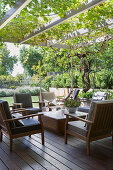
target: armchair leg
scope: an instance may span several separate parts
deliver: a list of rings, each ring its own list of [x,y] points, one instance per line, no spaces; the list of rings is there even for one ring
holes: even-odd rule
[[[10,151],[12,151],[13,140],[10,138]]]
[[[0,131],[0,142],[2,142],[2,140],[3,134],[1,130]]]
[[[64,141],[66,145],[67,143],[67,134],[65,129],[65,138]]]
[[[67,131],[68,119],[67,114],[66,116],[65,129],[65,130],[64,134],[65,132],[64,137],[64,143],[67,144]]]
[[[44,131],[43,129],[41,134],[42,140],[42,145],[44,145]]]
[[[113,131],[112,133],[112,147],[113,145]]]
[[[87,154],[90,155],[90,142],[89,138],[86,142],[87,148]]]

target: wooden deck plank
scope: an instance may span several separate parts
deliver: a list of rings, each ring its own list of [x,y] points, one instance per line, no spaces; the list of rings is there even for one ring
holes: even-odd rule
[[[41,143],[41,135],[39,134],[32,135],[30,139],[30,137],[25,137],[19,138],[14,140],[13,150],[11,153],[9,150],[9,140],[4,134],[3,138],[3,142],[1,143],[0,141],[0,170],[5,170],[7,169],[16,170],[20,169],[25,170],[43,170],[45,169],[50,170],[54,170],[58,169],[63,170],[70,170],[68,169],[77,170],[112,170],[113,168],[113,152],[112,139],[111,137],[101,140],[93,142],[92,141],[91,148],[91,154],[89,157],[86,153],[86,143],[83,141],[77,138],[69,136],[68,139],[68,144],[64,144],[64,136],[59,136],[51,132],[45,131],[45,145],[44,147]]]
[[[33,170],[19,155],[18,157],[18,153],[17,155],[15,151],[11,152],[9,151],[9,147],[6,143],[2,142],[1,144],[0,142],[0,146],[8,156],[9,157],[13,159],[19,167],[23,170]]]
[[[69,161],[72,162],[74,165],[75,163],[74,167],[79,168],[85,169],[89,167],[88,165],[87,167],[87,164],[80,161],[75,160],[75,158],[64,151],[60,149],[59,145],[58,145],[54,142],[53,142],[50,140],[49,140],[46,138],[45,144],[47,148],[48,148],[53,151],[59,155],[60,158],[61,156],[67,160],[67,164]],[[40,143],[40,139],[39,135],[33,135],[32,138],[38,142],[39,143]],[[93,168],[91,167],[90,167],[91,169]]]
[[[53,157],[53,155],[48,155],[50,154],[46,153],[46,147],[44,146],[43,148],[41,144],[39,147],[39,143],[36,142],[36,143],[31,139],[30,138],[30,142],[26,140],[22,140],[22,143],[26,144],[24,145],[29,145],[30,147],[30,149],[31,147],[33,151],[38,153],[39,154],[46,160],[54,166],[59,169],[64,169],[68,170],[72,168],[68,168],[70,167],[64,165],[64,162],[60,162],[55,159],[55,152]],[[46,167],[46,168],[50,169],[47,167]]]
[[[15,140],[14,145],[15,146],[13,146],[16,153],[25,161],[26,161],[29,166],[31,166],[32,169],[37,170],[43,170],[46,168],[43,167],[37,162],[29,155],[27,154],[27,150],[30,148],[27,146],[23,146],[21,142],[20,144],[17,140]],[[7,138],[5,138],[5,142],[9,145],[9,142]]]
[[[35,147],[35,149],[33,153],[32,148],[33,147],[29,145],[31,144],[26,145],[22,143],[23,139],[21,140],[21,137],[20,139],[21,141],[17,140],[15,140],[14,144],[14,148],[15,152],[19,154],[19,156],[20,156],[34,169],[39,169],[37,170],[44,169],[51,169],[55,170],[54,169],[56,170],[57,168],[50,163],[44,159],[39,155],[40,153],[40,151],[39,153]],[[9,142],[7,138],[5,138],[5,143],[6,141],[9,146]],[[37,154],[35,154],[36,150],[37,152]],[[44,153],[41,154],[44,156]]]
[[[56,153],[55,147],[53,150],[48,148],[46,143],[45,142],[45,146],[43,149],[41,146],[41,140],[37,137],[33,135],[31,139],[30,138],[30,143],[31,143],[35,146],[36,146],[40,149],[41,147],[41,150],[48,154],[50,156],[55,158],[57,162],[57,165],[60,161],[60,163],[64,163],[62,164],[64,165],[71,169],[76,170],[74,169],[81,170],[83,169],[81,168],[74,163],[73,163],[69,160],[64,158],[64,156],[62,156],[58,153],[60,152]],[[29,144],[29,140],[27,137],[24,139],[28,141],[27,142],[25,141],[25,144]],[[39,141],[34,139],[38,138],[39,140]]]
[[[8,169],[4,163],[3,163],[1,159],[0,160],[0,169],[3,170],[8,170]]]
[[[11,157],[8,157],[8,156],[0,147],[0,158],[5,165],[7,165],[7,167],[10,167],[10,170],[20,170],[20,169],[16,164],[14,161],[13,159],[12,161]]]
[[[80,158],[78,159],[84,162],[88,162],[86,163],[90,166],[94,166],[91,168],[100,168],[100,169],[106,166],[106,161],[104,160],[105,161],[101,161],[101,154],[99,159],[98,149],[94,148],[94,150],[92,146],[91,147],[91,156],[88,156],[86,153],[86,143],[84,141],[80,140],[77,138],[73,137],[74,146],[73,147],[71,142],[70,144],[70,136],[68,139],[68,143],[66,146],[64,143],[63,135],[62,137],[57,135],[57,137],[55,134],[51,133],[47,133],[47,134],[46,136],[46,132],[45,134],[46,138],[50,139],[56,145],[56,143],[60,144],[59,147],[69,154],[73,156],[77,159]],[[78,143],[79,140],[79,145]],[[77,146],[76,144],[77,141]]]

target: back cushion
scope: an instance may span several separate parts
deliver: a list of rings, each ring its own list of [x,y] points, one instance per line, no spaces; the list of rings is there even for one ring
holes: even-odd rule
[[[92,101],[106,100],[107,100],[108,96],[108,93],[104,92],[94,92],[93,94]]]
[[[32,107],[32,99],[30,94],[26,94],[22,93],[23,94],[14,94],[14,102],[17,103],[22,103],[22,105],[25,109],[26,108]]]
[[[70,90],[70,91],[65,98],[66,101],[70,96],[72,94],[73,90]]]
[[[55,98],[55,93],[53,92],[43,92],[41,93],[43,102],[45,100],[49,101],[53,101]]]
[[[95,107],[96,103],[94,102],[92,102],[90,108],[90,109],[86,118],[87,120],[92,121]],[[85,124],[86,128],[87,130],[88,128],[89,127],[87,123]]]
[[[7,101],[0,101],[0,104],[2,104],[3,107],[3,114],[2,114],[2,112],[0,111],[0,115],[2,119],[1,121],[3,121],[4,119],[12,119],[12,116],[10,111],[10,109]],[[13,121],[12,122],[9,122],[9,126],[10,126],[10,128],[13,128],[15,125]],[[3,115],[4,114],[4,115]],[[3,124],[4,124],[4,123]]]
[[[74,90],[73,99],[77,99],[76,98],[79,92],[79,89],[76,89]]]

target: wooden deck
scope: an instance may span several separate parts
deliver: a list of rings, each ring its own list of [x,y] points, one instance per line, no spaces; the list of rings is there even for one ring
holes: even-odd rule
[[[3,135],[3,141],[0,145],[0,170],[4,170],[8,169],[12,170],[16,170],[20,169],[25,170],[40,170],[44,169],[53,170],[57,169],[64,170],[72,169],[75,170],[83,170],[81,169],[88,170],[112,170],[113,168],[113,150],[111,137],[91,143],[91,156],[86,155],[86,143],[74,137],[69,136],[68,139],[68,145],[64,144],[64,140],[63,136],[59,136],[51,132],[45,131],[45,146],[41,146],[40,134],[32,135],[30,139],[30,137],[26,137],[20,138],[14,140],[13,151],[14,152],[9,152],[9,141],[7,137]]]

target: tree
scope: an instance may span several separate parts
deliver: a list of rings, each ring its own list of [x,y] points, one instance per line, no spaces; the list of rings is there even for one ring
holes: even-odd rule
[[[85,47],[83,51],[83,49],[79,50],[79,52],[76,51],[78,50],[76,50],[72,52],[72,56],[77,56],[80,60],[82,64],[83,68],[83,72],[82,79],[83,85],[84,83],[83,91],[86,92],[90,89],[91,85],[90,82],[90,78],[89,76],[92,70],[93,71],[99,70],[105,68],[103,67],[107,67],[108,70],[108,66],[107,66],[109,63],[109,67],[113,68],[112,67],[112,62],[110,67],[110,63],[111,59],[113,62],[113,58],[108,57],[110,52],[113,52],[112,46],[110,49],[109,47],[113,42],[112,38],[110,38],[106,36],[103,42],[94,44],[90,47]],[[108,50],[109,48],[109,53],[107,54],[106,55],[106,50]],[[71,58],[71,53],[70,56]],[[104,56],[107,55],[106,57]],[[96,70],[95,69],[96,66]]]
[[[0,55],[1,53],[0,58],[0,75],[7,75],[11,73],[13,71],[14,65],[15,64],[17,63],[17,59],[16,56],[10,56],[10,51],[8,50],[6,45],[2,45],[2,46],[0,50]]]
[[[28,50],[25,46],[21,49],[20,50],[20,60],[22,64],[26,71],[27,69],[28,72],[31,76],[36,73],[35,69],[32,69],[40,63],[38,62],[42,63],[42,60],[43,56],[39,53],[39,49],[38,49],[34,47],[30,47]]]

